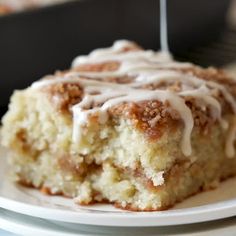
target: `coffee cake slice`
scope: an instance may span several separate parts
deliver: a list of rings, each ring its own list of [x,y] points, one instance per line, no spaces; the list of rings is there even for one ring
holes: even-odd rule
[[[99,202],[109,202],[120,208],[136,211],[151,211],[167,209],[183,199],[200,191],[216,187],[220,181],[236,174],[235,142],[236,122],[236,106],[235,102],[236,90],[236,83],[222,71],[212,68],[204,69],[189,63],[176,62],[167,54],[143,49],[134,43],[125,40],[115,42],[111,48],[95,50],[87,56],[81,56],[75,59],[70,70],[55,73],[36,82],[24,90],[14,92],[9,106],[9,110],[2,120],[2,144],[10,150],[9,158],[10,169],[15,181],[38,188],[49,194],[60,194],[74,198],[76,203],[84,205]]]

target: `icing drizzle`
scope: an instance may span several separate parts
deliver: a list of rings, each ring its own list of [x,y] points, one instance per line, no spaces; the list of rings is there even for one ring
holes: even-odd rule
[[[224,130],[231,130],[226,141],[226,154],[229,158],[234,156],[234,144],[236,129],[235,121],[232,130],[222,116],[221,106],[218,100],[213,96],[213,91],[218,89],[230,105],[234,113],[236,113],[236,104],[233,97],[224,86],[212,81],[207,81],[197,77],[169,69],[167,68],[188,68],[193,66],[189,63],[181,63],[173,61],[169,53],[161,52],[156,52],[149,50],[136,50],[126,51],[122,49],[135,47],[131,41],[121,40],[115,42],[113,46],[109,48],[95,50],[87,56],[79,56],[72,62],[72,67],[76,67],[85,64],[93,64],[114,61],[120,64],[119,68],[114,71],[92,72],[81,72],[71,71],[60,77],[49,80],[43,80],[33,83],[32,88],[37,89],[55,83],[73,83],[77,82],[83,89],[85,95],[81,102],[72,107],[73,115],[73,142],[79,142],[82,134],[82,129],[87,123],[89,115],[97,115],[100,123],[102,124],[106,123],[109,117],[108,113],[108,109],[118,104],[126,102],[136,102],[148,100],[158,100],[164,103],[167,101],[173,109],[177,111],[184,124],[181,145],[181,150],[185,156],[190,156],[192,152],[191,143],[191,135],[194,124],[193,116],[191,110],[185,103],[185,98],[188,97],[194,98],[199,106],[204,110],[208,108],[213,119],[218,121]],[[173,83],[177,81],[182,84],[182,89],[178,92],[171,91],[167,89],[158,89],[152,90],[142,89],[146,85],[159,85],[163,83]],[[127,76],[134,79],[129,83],[123,84],[106,82],[102,79],[109,77],[120,77],[122,80],[122,76]],[[102,104],[101,106],[93,107],[93,104]]]

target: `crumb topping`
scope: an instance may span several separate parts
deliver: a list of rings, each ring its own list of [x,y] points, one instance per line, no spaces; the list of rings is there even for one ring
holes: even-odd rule
[[[223,71],[212,68],[204,69],[188,63],[180,63],[172,60],[171,56],[164,53],[158,53],[148,50],[143,50],[133,43],[128,41],[118,41],[111,48],[103,49],[97,49],[87,56],[81,56],[75,59],[71,70],[60,74],[60,72],[53,76],[48,80],[42,80],[32,85],[32,87],[46,92],[57,109],[64,111],[72,111],[76,126],[74,129],[73,140],[77,142],[80,138],[82,132],[78,131],[87,125],[91,117],[96,116],[99,123],[104,123],[113,115],[125,116],[129,114],[128,118],[132,120],[133,124],[138,128],[146,133],[149,138],[156,139],[161,136],[161,127],[170,126],[171,123],[183,123],[183,138],[181,147],[185,155],[190,155],[191,151],[191,133],[194,125],[202,127],[203,133],[208,133],[211,125],[217,122],[226,130],[228,126],[227,122],[223,118],[222,113],[236,113],[235,90],[236,86],[236,82],[229,78]]]

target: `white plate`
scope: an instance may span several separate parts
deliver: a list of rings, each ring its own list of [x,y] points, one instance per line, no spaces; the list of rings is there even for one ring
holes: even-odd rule
[[[179,226],[145,227],[137,229],[136,227],[115,227],[93,226],[60,222],[53,221],[32,217],[2,209],[0,209],[0,228],[10,232],[22,235],[32,235],[55,236],[111,236],[121,236],[119,235],[132,236],[134,235],[139,236],[167,235],[172,235],[199,236],[213,235],[216,236],[231,236],[235,234],[236,230],[236,217],[222,220],[208,222],[208,223],[195,224],[181,225]]]
[[[111,236],[118,236],[122,235],[131,236],[135,235],[138,236],[169,235],[173,235],[198,236],[214,235],[215,236],[231,236],[235,234],[236,230],[236,217],[222,220],[208,222],[208,223],[195,224],[181,225],[179,226],[145,227],[137,229],[136,227],[115,227],[93,226],[60,222],[46,220],[34,217],[27,216],[22,214],[16,213],[2,209],[0,209],[0,228],[10,232],[22,235],[32,235],[55,236]]]
[[[5,172],[6,167],[4,158],[6,155],[1,147],[0,152],[0,207],[16,212],[32,216],[59,221],[92,225],[113,226],[159,226],[174,225],[194,223],[209,221],[234,216],[236,215],[236,178],[224,182],[215,190],[202,193],[190,198],[179,204],[177,204],[175,208],[165,211],[159,212],[130,212],[117,209],[110,205],[104,204],[98,204],[87,207],[76,206],[71,199],[55,196],[45,196],[38,191],[13,184],[9,181]]]
[[[18,235],[33,235],[54,236],[85,236],[92,235],[87,233],[82,230],[80,231],[66,228],[57,224],[54,224],[49,221],[48,221],[42,219],[31,217],[1,209],[0,210],[0,228],[12,233],[14,233]]]

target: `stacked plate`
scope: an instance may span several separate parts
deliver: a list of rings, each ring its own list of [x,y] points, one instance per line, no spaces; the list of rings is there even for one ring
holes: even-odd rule
[[[75,205],[71,199],[55,196],[46,196],[36,190],[13,184],[7,177],[5,160],[6,152],[0,147],[0,228],[17,234],[26,235],[36,235],[51,236],[55,235],[59,236],[80,235],[142,235],[192,235],[233,235],[236,231],[236,190],[236,177],[222,183],[219,188],[193,196],[169,210],[160,212],[133,212],[123,211],[106,204],[101,204],[85,207]]]

